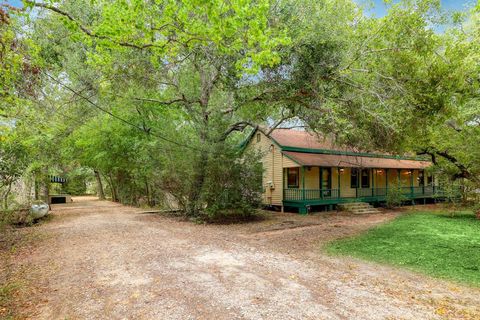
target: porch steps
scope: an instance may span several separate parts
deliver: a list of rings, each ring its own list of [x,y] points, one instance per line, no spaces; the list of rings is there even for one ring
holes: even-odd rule
[[[338,204],[338,208],[341,210],[353,213],[354,214],[367,214],[380,213],[381,211],[368,203],[362,202],[350,202],[352,203],[348,203]]]

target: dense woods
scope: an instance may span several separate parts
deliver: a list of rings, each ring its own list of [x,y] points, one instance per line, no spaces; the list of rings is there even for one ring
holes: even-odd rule
[[[79,194],[95,189],[101,195],[126,204],[157,206],[178,205],[187,216],[209,218],[237,213],[247,217],[259,204],[261,169],[256,154],[243,154],[239,146],[251,130],[258,128],[268,134],[271,128],[301,126],[363,149],[424,155],[431,158],[446,184],[462,183],[468,192],[480,188],[480,87],[480,4],[464,12],[444,12],[436,0],[406,0],[390,5],[387,16],[378,18],[364,13],[362,6],[351,0],[200,0],[66,1],[24,1],[22,9],[5,5],[0,8],[0,190],[4,209],[15,207],[20,202],[15,195],[15,185],[21,182],[34,191],[32,197],[41,198],[47,194],[50,176],[62,176],[69,180],[62,191]]]

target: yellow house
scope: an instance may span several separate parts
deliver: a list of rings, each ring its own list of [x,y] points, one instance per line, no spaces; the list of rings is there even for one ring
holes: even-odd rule
[[[335,146],[330,140],[320,138],[310,132],[288,129],[276,129],[267,137],[261,130],[256,130],[252,133],[244,144],[247,149],[252,148],[261,152],[264,170],[263,177],[263,204],[270,206],[293,208],[298,208],[300,213],[305,213],[313,206],[332,206],[340,203],[362,201],[360,202],[378,203],[386,200],[387,193],[392,189],[400,190],[406,199],[413,201],[425,201],[433,198],[436,192],[432,176],[427,175],[424,169],[430,166],[431,162],[414,158],[383,154],[361,152],[357,150]]]

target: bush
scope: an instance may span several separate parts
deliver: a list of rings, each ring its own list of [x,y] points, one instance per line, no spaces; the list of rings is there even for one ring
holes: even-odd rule
[[[398,186],[395,186],[388,189],[386,197],[386,204],[387,208],[392,208],[399,207],[402,203],[402,202],[407,200],[407,199],[403,193],[403,192],[402,188]]]
[[[254,153],[244,153],[241,158],[233,151],[219,151],[218,154],[210,159],[207,170],[207,176],[202,194],[202,199],[204,203],[205,207],[203,214],[206,220],[216,220],[220,219],[235,220],[246,220],[251,218],[255,213],[257,208],[261,205],[262,185],[262,166],[258,155]]]
[[[5,210],[0,213],[1,217],[0,218],[0,228],[9,225],[30,225],[35,221],[30,213],[29,208],[17,208],[13,209]]]
[[[478,204],[475,204],[472,208],[473,213],[477,216],[475,217],[480,220],[480,203],[476,203]]]

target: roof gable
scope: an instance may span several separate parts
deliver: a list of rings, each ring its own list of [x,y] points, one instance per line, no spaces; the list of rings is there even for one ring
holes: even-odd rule
[[[365,152],[355,148],[342,146],[334,143],[332,139],[305,131],[289,129],[278,128],[271,131],[269,138],[280,147],[282,151],[300,152],[304,153],[325,154],[340,155],[357,156],[390,159],[397,159],[412,160],[425,161],[425,158],[395,155],[383,153],[377,153]],[[242,145],[242,147],[245,147],[259,129],[254,129],[249,135]]]
[[[273,140],[283,147],[289,147],[311,149],[321,149],[342,151],[361,152],[354,148],[349,148],[335,144],[332,139],[316,134],[311,133],[307,131],[303,131],[290,129],[274,129],[270,135]]]

